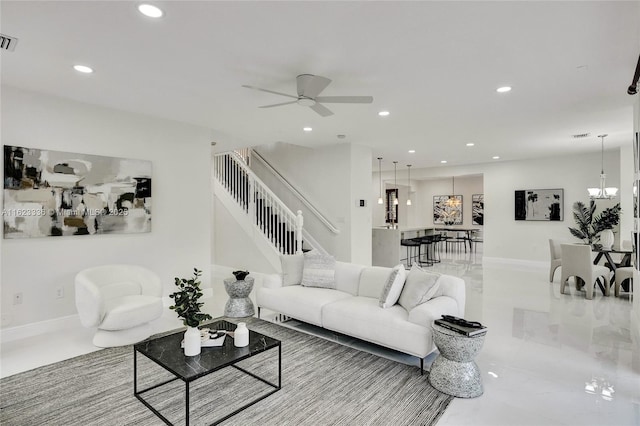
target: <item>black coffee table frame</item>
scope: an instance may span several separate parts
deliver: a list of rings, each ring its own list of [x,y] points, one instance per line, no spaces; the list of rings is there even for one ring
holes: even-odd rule
[[[211,425],[216,425],[224,421],[273,394],[281,389],[282,381],[282,357],[281,342],[250,330],[250,344],[248,348],[230,349],[233,345],[233,339],[227,336],[224,344],[232,353],[228,360],[206,363],[202,358],[198,361],[199,366],[206,365],[200,372],[194,372],[190,370],[188,374],[180,370],[180,356],[184,359],[182,363],[187,366],[188,359],[197,357],[185,357],[180,346],[180,342],[184,333],[182,331],[134,345],[134,396],[139,400],[157,416],[168,425],[174,425],[140,395],[177,380],[182,380],[185,384],[185,425],[189,425],[190,411],[189,407],[190,387],[191,382],[219,370],[230,366],[274,388],[266,393],[221,418],[214,421]],[[278,347],[278,384],[273,383],[235,364],[241,361],[271,349]],[[143,355],[176,377],[138,391],[137,379],[138,375],[138,364],[137,357],[138,353]],[[159,345],[165,348],[157,352],[166,354],[167,347],[174,347],[178,353],[170,360],[165,360],[157,356],[150,344],[163,340]],[[230,330],[236,325],[225,321],[217,321],[207,325],[212,328]],[[215,361],[215,352],[206,354],[210,360]],[[203,348],[203,350],[214,351],[221,348]]]

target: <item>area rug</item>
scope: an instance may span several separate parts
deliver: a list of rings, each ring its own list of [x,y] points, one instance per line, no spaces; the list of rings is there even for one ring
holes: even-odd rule
[[[249,328],[282,341],[282,389],[223,423],[223,425],[271,425],[275,426],[322,425],[412,425],[434,425],[453,398],[430,387],[426,373],[421,377],[419,369],[258,319],[249,319]],[[125,347],[106,349],[1,379],[0,424],[21,426],[160,425],[165,424],[133,396],[133,347]],[[209,424],[271,388],[234,368],[226,368],[196,381],[191,384],[190,425]],[[174,424],[184,424],[184,384],[178,380],[149,392],[147,399]],[[277,382],[277,350],[271,350],[244,361],[239,365],[273,382]],[[138,354],[139,387],[161,382],[172,376],[144,357]]]

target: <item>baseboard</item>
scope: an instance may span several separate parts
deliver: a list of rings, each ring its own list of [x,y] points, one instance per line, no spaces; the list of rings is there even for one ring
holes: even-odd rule
[[[5,343],[26,338],[37,336],[42,334],[80,327],[80,321],[79,316],[76,314],[68,316],[37,322],[9,328],[4,328],[0,330],[0,343]]]

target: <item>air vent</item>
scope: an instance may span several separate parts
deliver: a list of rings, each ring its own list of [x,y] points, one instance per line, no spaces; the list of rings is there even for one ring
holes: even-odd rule
[[[0,35],[0,46],[1,50],[14,51],[16,46],[18,42],[18,39],[16,38],[1,34]]]
[[[581,134],[575,134],[571,136],[576,139],[585,138],[590,136],[590,133],[585,133]]]

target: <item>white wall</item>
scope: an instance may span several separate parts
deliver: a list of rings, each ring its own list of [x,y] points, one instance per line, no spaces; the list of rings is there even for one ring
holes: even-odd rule
[[[370,204],[363,208],[356,206],[356,200],[361,198],[368,201],[371,181],[371,153],[369,148],[344,144],[337,144],[314,148],[303,147],[291,144],[275,143],[254,148],[277,170],[291,183],[335,226],[340,229],[340,234],[333,234],[275,179],[261,169],[258,161],[254,161],[252,167],[260,177],[292,211],[303,210],[304,225],[325,249],[339,260],[370,264],[371,260],[371,209]]]
[[[403,175],[404,182],[397,185],[399,190],[398,221],[399,226],[412,228],[419,227],[433,227],[433,197],[437,195],[451,195],[453,181],[451,177],[423,179],[418,178],[414,179],[414,174],[421,174],[423,170],[417,169],[412,172],[411,190],[410,190],[412,205],[407,207],[406,202],[408,194],[408,183]],[[472,194],[483,194],[483,177],[479,175],[455,176],[455,195],[463,195],[463,227],[479,227],[472,224]],[[376,172],[373,179],[375,192],[372,201],[374,218],[373,222],[374,226],[385,226],[385,206],[377,204],[379,191],[378,186],[378,173]],[[393,182],[383,184],[389,189],[395,188]]]
[[[590,154],[516,161],[498,161],[491,163],[454,167],[421,168],[412,169],[412,179],[421,180],[446,177],[434,191],[443,190],[445,195],[451,191],[451,176],[482,175],[485,204],[485,216],[483,252],[486,257],[546,262],[549,258],[548,239],[555,238],[576,241],[569,233],[568,227],[576,227],[571,213],[572,205],[575,201],[589,202],[586,187],[599,185],[600,152]],[[516,189],[564,188],[564,220],[559,222],[514,221],[514,193]],[[607,184],[620,187],[620,150],[605,151],[605,170],[607,174]],[[432,213],[432,201],[422,199],[416,207],[422,217],[428,218]],[[471,194],[467,194],[467,189],[462,189],[464,193],[464,224],[471,226],[470,212]],[[379,195],[378,176],[375,172],[372,181],[372,194],[370,198],[374,204]],[[374,226],[383,223],[383,209],[375,203],[373,220]],[[632,210],[624,209],[621,219],[626,230],[632,222]],[[383,171],[383,180],[393,183],[393,171]],[[611,201],[597,201],[599,206],[612,206],[618,199]],[[419,189],[421,185],[428,186],[430,181],[418,185],[418,194],[424,194]],[[460,178],[456,178],[456,192],[458,192],[458,182]],[[404,216],[399,213],[401,222]],[[432,223],[427,219],[425,225]]]
[[[132,263],[149,267],[161,277],[167,295],[173,287],[173,276],[190,276],[194,266],[204,270],[203,286],[208,288],[210,271],[211,193],[209,170],[211,130],[165,120],[159,120],[2,86],[1,135],[3,144],[108,156],[150,160],[153,164],[152,185],[152,229],[151,233],[4,240],[1,247],[1,289],[2,327],[11,327],[76,314],[74,299],[74,276],[79,270],[91,266],[112,263]],[[12,305],[12,295],[18,292],[23,293],[23,304]],[[65,298],[55,299],[55,293],[57,287],[64,287]]]

